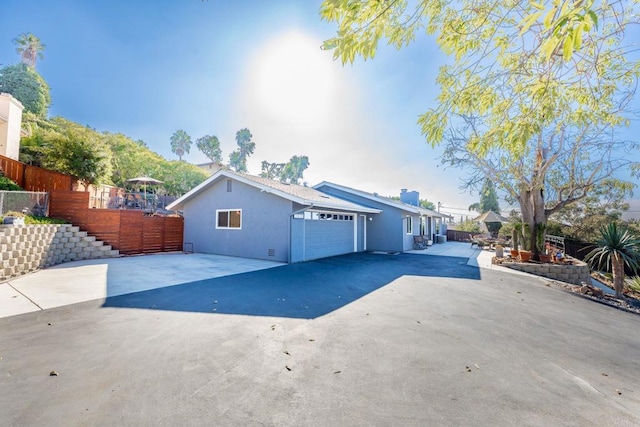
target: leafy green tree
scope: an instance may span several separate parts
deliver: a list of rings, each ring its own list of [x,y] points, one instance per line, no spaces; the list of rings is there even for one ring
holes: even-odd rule
[[[220,146],[220,142],[216,136],[206,135],[196,140],[196,146],[207,158],[213,162],[219,163],[222,162],[222,154]]]
[[[48,142],[44,149],[45,156],[42,166],[46,168],[62,172],[76,177],[85,184],[98,184],[110,181],[111,165],[111,152],[106,144],[100,139],[95,131],[79,125],[69,126],[58,136]],[[61,122],[65,119],[56,119]]]
[[[110,149],[111,153],[111,182],[118,187],[125,187],[128,179],[140,176],[145,176],[158,177],[160,169],[168,163],[167,160],[143,146],[122,134],[115,134],[104,132],[100,136]]]
[[[536,244],[541,242],[540,236],[545,233],[546,223],[551,216],[569,208],[574,204],[592,200],[589,196],[600,197],[616,189],[619,199],[629,195],[634,183],[615,179],[617,171],[637,167],[637,163],[627,154],[628,150],[636,150],[640,147],[638,143],[612,139],[607,127],[600,128],[564,129],[559,135],[539,136],[518,159],[514,159],[509,151],[494,147],[483,155],[469,149],[468,144],[477,128],[482,128],[482,121],[472,117],[464,117],[464,126],[449,132],[445,137],[445,148],[442,160],[447,165],[464,168],[468,173],[465,185],[472,188],[474,184],[485,181],[486,177],[491,177],[497,186],[504,191],[510,204],[518,204],[529,235],[526,241],[537,243],[530,248],[537,255],[543,248]],[[546,140],[541,154],[538,144],[541,140]]]
[[[304,172],[309,165],[309,161],[307,156],[296,156],[291,157],[288,163],[272,163],[265,161],[262,162],[261,167],[261,177],[277,180],[290,183],[299,184]]]
[[[307,156],[300,156],[294,155],[285,166],[283,170],[281,175],[281,179],[286,182],[297,184],[302,179],[304,171],[308,168],[309,164],[309,160]]]
[[[490,211],[500,214],[500,209],[497,195],[493,181],[489,178],[487,178],[481,190],[480,195],[480,204],[481,214]]]
[[[230,154],[229,166],[237,172],[247,172],[247,158],[255,151],[255,142],[252,141],[252,135],[248,128],[243,128],[237,132],[235,137],[238,148]]]
[[[276,180],[280,179],[283,171],[286,165],[285,163],[271,163],[266,161],[262,161],[261,166],[261,170],[260,177]]]
[[[184,130],[178,130],[170,137],[172,152],[178,155],[181,162],[182,157],[185,153],[189,153],[190,149],[192,143],[191,138]]]
[[[46,46],[42,43],[38,37],[30,33],[23,33],[12,41],[17,45],[16,52],[20,54],[22,63],[31,68],[35,68],[37,58],[43,59],[44,57],[42,52]]]
[[[600,235],[601,228],[612,222],[620,222],[623,212],[627,211],[629,206],[625,199],[630,195],[634,184],[612,180],[607,180],[597,187],[585,198],[566,207],[553,215],[550,219],[557,223],[561,231],[558,234],[584,242],[594,242]],[[547,230],[548,234],[555,234]]]
[[[597,137],[601,146],[611,143],[606,138],[614,128],[629,123],[628,113],[640,75],[640,62],[633,60],[633,44],[625,41],[626,30],[632,25],[640,23],[640,2],[593,3],[576,0],[560,0],[546,6],[535,2],[514,2],[506,0],[467,0],[445,3],[437,0],[381,2],[358,0],[325,0],[320,13],[325,19],[339,23],[337,36],[325,42],[323,48],[336,50],[334,56],[351,63],[358,54],[366,59],[374,56],[379,42],[384,39],[399,48],[413,41],[419,31],[435,34],[442,50],[452,58],[452,63],[441,67],[437,79],[440,89],[437,105],[420,117],[419,123],[428,142],[435,145],[446,139],[454,148],[445,159],[453,164],[470,166],[476,160],[486,161],[474,170],[484,172],[474,181],[512,172],[521,179],[515,183],[509,176],[499,176],[499,187],[508,193],[514,202],[518,202],[532,242],[538,242],[550,213],[546,201],[553,200],[547,192],[547,178],[561,181],[549,173],[549,168],[559,162],[558,157],[570,157],[568,145],[574,150],[571,166],[584,166],[598,177],[591,180],[582,169],[565,168],[567,187],[562,189],[550,210],[557,210],[584,197],[603,176],[594,166],[601,165],[609,172],[619,159],[609,162],[607,156],[597,159],[588,150],[597,146],[597,155],[608,154],[606,148],[585,142]],[[469,117],[475,118],[474,127],[469,131]],[[505,163],[498,165],[493,162],[499,156]],[[524,166],[522,171],[513,170],[512,165]],[[578,159],[583,153],[589,157],[585,162]],[[534,257],[541,249],[535,246]]]
[[[600,231],[601,235],[596,244],[598,246],[586,255],[585,259],[593,268],[611,270],[613,275],[614,287],[616,294],[616,298],[624,298],[623,292],[624,282],[624,269],[625,265],[632,269],[635,274],[638,269],[640,261],[640,239],[629,231],[627,227],[613,222],[604,227]]]
[[[426,199],[421,199],[419,202],[421,207],[425,209],[434,210],[436,210],[436,206],[433,202],[429,201]]]
[[[50,89],[47,83],[33,68],[21,63],[21,64],[10,65],[0,69],[0,92],[9,93],[22,103],[26,111],[31,112],[42,117],[46,116],[49,107],[51,103]]]
[[[479,233],[481,232],[479,224],[476,222],[468,219],[464,221],[457,225],[456,229],[462,231],[470,232],[475,233]]]
[[[165,163],[157,175],[160,180],[164,182],[163,187],[167,195],[180,196],[194,188],[208,178],[208,174],[203,170],[194,165],[185,162],[177,161],[173,161]]]

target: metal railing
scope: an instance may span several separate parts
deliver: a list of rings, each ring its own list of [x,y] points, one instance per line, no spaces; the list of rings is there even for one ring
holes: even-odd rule
[[[49,200],[47,192],[10,191],[0,191],[0,216],[4,216],[9,212],[17,212],[31,215],[42,216],[46,216],[48,211],[48,202]]]
[[[122,197],[108,197],[107,208],[112,209],[135,209],[142,210],[146,212],[166,212],[166,206],[177,199],[175,197],[165,196],[159,196],[153,193],[128,192]]]

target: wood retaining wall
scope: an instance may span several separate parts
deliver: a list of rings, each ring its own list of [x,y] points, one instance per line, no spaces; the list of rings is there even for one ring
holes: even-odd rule
[[[183,250],[183,225],[184,221],[182,217],[175,217],[145,216],[141,210],[89,209],[89,193],[85,192],[55,190],[50,192],[49,211],[49,216],[64,219],[78,226],[89,234],[119,250],[121,254],[133,254],[178,251]]]

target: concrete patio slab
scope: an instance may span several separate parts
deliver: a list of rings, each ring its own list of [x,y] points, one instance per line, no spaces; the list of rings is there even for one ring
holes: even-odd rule
[[[5,282],[0,284],[0,318],[5,317],[12,316],[24,313],[40,310],[40,308],[10,285],[9,283]]]
[[[278,262],[205,254],[167,253],[71,262],[45,269],[11,280],[0,287],[0,317],[94,300],[212,278],[276,267],[284,264]],[[13,295],[18,293],[24,297],[10,301],[4,294],[13,299]],[[12,293],[8,288],[18,291]],[[8,305],[4,308],[3,301]]]

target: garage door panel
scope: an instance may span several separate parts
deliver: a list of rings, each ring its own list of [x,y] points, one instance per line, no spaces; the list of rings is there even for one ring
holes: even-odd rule
[[[305,226],[305,258],[308,260],[344,254],[353,252],[354,242],[353,221],[313,220],[307,220]]]

